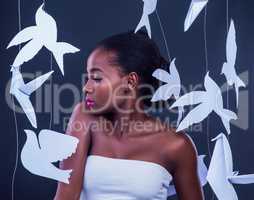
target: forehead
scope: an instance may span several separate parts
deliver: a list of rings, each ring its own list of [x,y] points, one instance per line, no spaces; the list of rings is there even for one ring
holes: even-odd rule
[[[99,72],[110,75],[121,72],[120,71],[120,67],[115,61],[116,56],[114,52],[112,51],[108,51],[99,49],[95,49],[89,56],[87,62],[87,72],[90,73],[95,72]]]

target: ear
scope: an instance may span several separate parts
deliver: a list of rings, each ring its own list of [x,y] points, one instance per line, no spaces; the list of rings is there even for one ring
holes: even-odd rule
[[[132,72],[128,74],[127,78],[128,84],[128,88],[131,90],[135,89],[135,87],[136,89],[139,83],[139,77],[137,73],[136,72]]]

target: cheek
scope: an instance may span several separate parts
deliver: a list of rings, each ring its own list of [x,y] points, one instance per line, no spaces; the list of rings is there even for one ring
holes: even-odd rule
[[[111,96],[112,92],[112,87],[107,84],[101,84],[96,87],[95,88],[95,100],[98,105],[102,105],[106,104],[109,100]]]
[[[125,97],[124,90],[124,89],[120,82],[119,81],[117,82],[110,82],[98,85],[96,89],[96,100],[97,104],[100,108],[102,106],[109,107],[113,107],[113,106],[121,104],[124,100],[124,95]]]

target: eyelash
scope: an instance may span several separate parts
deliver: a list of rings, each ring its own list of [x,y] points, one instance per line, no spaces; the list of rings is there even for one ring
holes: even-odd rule
[[[95,82],[99,82],[103,79],[101,78],[95,78],[91,77],[88,79],[91,79],[95,81]]]
[[[94,78],[92,79],[96,82],[99,82],[103,79],[99,78]]]

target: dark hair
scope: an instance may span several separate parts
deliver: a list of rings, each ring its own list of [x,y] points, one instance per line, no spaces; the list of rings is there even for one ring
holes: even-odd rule
[[[109,51],[113,51],[116,55],[115,62],[121,66],[121,71],[125,74],[135,72],[139,75],[141,84],[147,84],[152,85],[156,89],[159,87],[159,81],[155,78],[151,76],[154,70],[163,66],[167,66],[168,62],[161,56],[159,49],[154,41],[148,37],[147,33],[143,31],[139,31],[135,34],[133,30],[129,32],[123,33],[111,36],[101,41],[96,45],[95,49],[100,48]],[[143,96],[147,96],[152,97],[152,92],[149,88],[144,88],[139,90],[139,94]],[[144,103],[147,107],[151,105],[150,98],[144,99]]]

